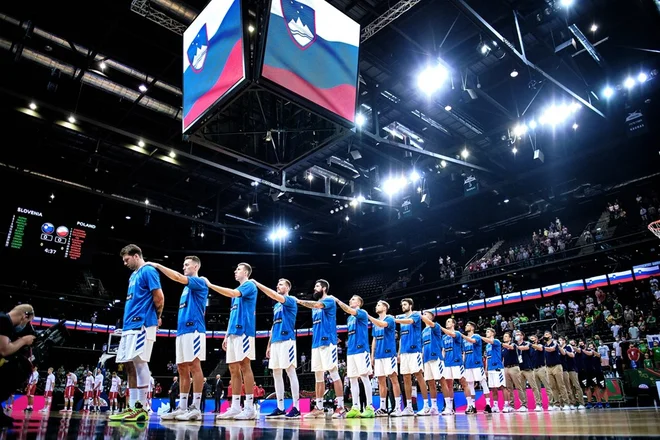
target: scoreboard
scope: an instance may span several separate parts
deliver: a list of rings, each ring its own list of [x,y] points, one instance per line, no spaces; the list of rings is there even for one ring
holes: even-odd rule
[[[5,245],[9,250],[18,251],[31,255],[42,255],[52,258],[85,262],[91,257],[97,225],[86,222],[69,215],[60,215],[17,206],[11,218]]]

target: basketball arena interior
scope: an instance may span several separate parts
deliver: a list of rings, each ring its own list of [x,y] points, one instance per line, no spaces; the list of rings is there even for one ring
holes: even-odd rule
[[[660,362],[660,130],[654,126],[660,103],[660,2],[655,0],[107,0],[70,2],[1,2],[0,7],[0,172],[1,188],[0,371],[0,439],[315,439],[576,437],[581,438],[659,438]]]

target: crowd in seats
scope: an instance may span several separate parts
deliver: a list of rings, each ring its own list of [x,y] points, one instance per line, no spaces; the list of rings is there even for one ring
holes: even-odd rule
[[[445,280],[449,280],[452,282],[455,280],[456,276],[460,275],[461,269],[458,263],[448,255],[444,259],[441,255],[438,261],[439,265],[439,269],[440,279]],[[464,249],[462,251],[464,254]]]
[[[660,219],[660,214],[657,209],[660,208],[660,201],[658,198],[657,194],[654,194],[650,197],[642,197],[639,193],[636,197],[636,203],[639,208],[639,212],[641,220],[643,224],[647,224],[651,222],[656,221]]]

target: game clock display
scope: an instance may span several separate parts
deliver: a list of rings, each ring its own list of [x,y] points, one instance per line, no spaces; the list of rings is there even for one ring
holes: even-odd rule
[[[5,247],[31,254],[37,254],[76,261],[83,261],[90,257],[92,244],[96,228],[95,224],[78,220],[66,219],[60,216],[26,208],[18,207],[12,216],[6,241]]]

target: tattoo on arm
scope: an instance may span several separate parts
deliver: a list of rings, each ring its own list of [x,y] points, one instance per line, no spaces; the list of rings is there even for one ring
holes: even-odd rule
[[[298,304],[311,309],[318,308],[319,308],[319,304],[317,301],[303,300],[298,300]]]
[[[336,301],[337,303],[343,311],[349,314],[353,315],[355,314],[355,310],[354,310],[350,307],[344,303],[340,300],[337,299]]]

